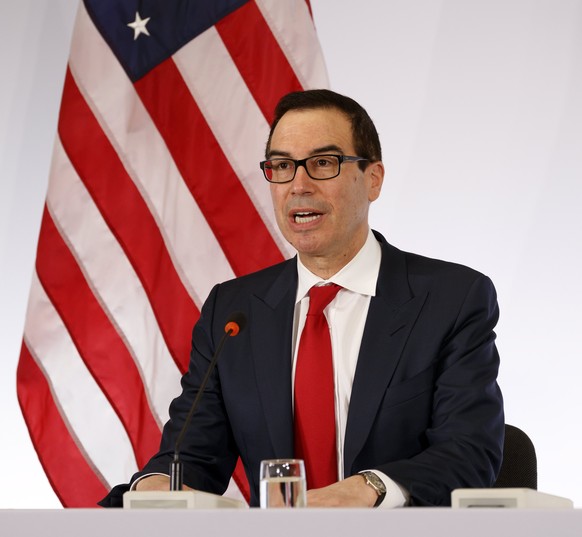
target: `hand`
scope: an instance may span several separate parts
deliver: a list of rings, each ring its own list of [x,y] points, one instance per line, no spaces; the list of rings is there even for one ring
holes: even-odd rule
[[[136,491],[170,491],[170,480],[169,476],[158,474],[154,475],[148,476],[139,480],[135,488]],[[183,490],[194,490],[187,486],[187,485],[183,485]]]
[[[312,489],[307,491],[307,507],[373,507],[378,498],[376,492],[368,485],[363,477],[359,475],[355,475],[348,478],[328,486],[318,489]]]

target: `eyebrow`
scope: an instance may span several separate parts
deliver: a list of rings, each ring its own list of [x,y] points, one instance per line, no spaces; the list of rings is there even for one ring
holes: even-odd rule
[[[320,154],[324,154],[331,151],[336,152],[343,154],[343,150],[337,145],[332,144],[330,145],[324,146],[313,149],[309,154],[309,156],[312,156]],[[286,158],[292,158],[290,153],[285,151],[275,149],[271,149],[268,155],[269,159],[274,157],[274,156]]]

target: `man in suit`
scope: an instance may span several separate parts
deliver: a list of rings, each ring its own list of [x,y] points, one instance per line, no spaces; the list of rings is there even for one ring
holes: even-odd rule
[[[380,196],[384,173],[377,131],[365,110],[353,100],[327,90],[316,90],[287,94],[277,106],[262,168],[270,186],[276,219],[281,232],[299,253],[295,258],[253,274],[217,285],[208,296],[193,332],[190,369],[182,380],[182,394],[172,402],[159,453],[132,480],[138,490],[169,488],[167,474],[177,436],[224,329],[225,322],[233,311],[245,312],[249,327],[226,345],[181,448],[186,486],[219,494],[224,491],[240,455],[251,487],[251,505],[258,505],[260,460],[294,457],[294,411],[295,365],[309,301],[309,289],[314,285],[334,283],[342,287],[325,311],[331,336],[337,465],[337,482],[307,491],[308,506],[362,506],[449,505],[451,490],[460,487],[486,487],[492,485],[501,464],[504,423],[502,399],[496,382],[499,360],[494,341],[498,310],[494,287],[487,277],[466,267],[402,252],[368,227],[368,206]]]

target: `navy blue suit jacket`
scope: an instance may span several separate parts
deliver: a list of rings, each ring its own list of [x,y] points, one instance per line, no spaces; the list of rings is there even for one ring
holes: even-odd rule
[[[344,448],[344,471],[346,477],[365,469],[379,469],[410,491],[412,505],[450,505],[450,491],[459,487],[489,487],[494,481],[501,463],[504,425],[502,397],[496,381],[499,360],[494,341],[498,310],[495,290],[489,278],[464,266],[431,259],[397,250],[376,233],[383,252],[376,296],[372,298],[360,350],[350,401]],[[193,332],[190,370],[182,379],[182,394],[172,402],[159,453],[133,479],[148,472],[167,472],[175,441],[230,314],[237,310],[247,314],[248,327],[235,338],[229,338],[183,443],[181,457],[185,465],[184,482],[191,487],[220,494],[225,490],[239,455],[243,462],[251,488],[251,505],[258,505],[260,460],[293,457],[292,364],[292,331],[297,282],[296,258],[261,271],[216,286],[209,295]]]

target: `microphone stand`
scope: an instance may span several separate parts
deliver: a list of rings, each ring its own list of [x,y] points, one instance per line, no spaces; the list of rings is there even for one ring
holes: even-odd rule
[[[210,377],[215,368],[219,356],[223,346],[228,336],[236,336],[244,327],[246,319],[242,313],[232,314],[229,321],[225,326],[225,333],[222,337],[210,363],[200,387],[175,444],[174,457],[170,465],[170,491],[180,491],[183,487],[183,466],[180,460],[180,449],[185,433],[198,406]]]

